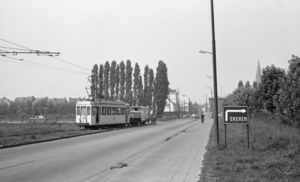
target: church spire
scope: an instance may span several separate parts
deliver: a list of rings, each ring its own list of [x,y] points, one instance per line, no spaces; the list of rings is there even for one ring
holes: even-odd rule
[[[257,69],[256,76],[256,80],[255,78],[256,83],[260,83],[261,81],[261,70],[259,60],[258,61]]]

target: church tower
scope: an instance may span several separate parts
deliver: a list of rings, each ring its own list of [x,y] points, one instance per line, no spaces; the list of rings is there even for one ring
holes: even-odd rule
[[[261,70],[259,60],[258,61],[257,69],[255,81],[258,83],[262,82],[261,81]]]

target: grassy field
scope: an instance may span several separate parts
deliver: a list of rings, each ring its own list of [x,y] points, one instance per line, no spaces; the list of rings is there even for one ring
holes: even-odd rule
[[[202,173],[200,177],[200,181],[226,181],[231,182],[240,181],[244,182],[265,181],[289,181],[300,181],[300,129],[280,124],[264,114],[260,114],[251,118],[250,125],[250,149],[247,148],[247,130],[246,125],[227,125],[227,147],[224,149],[224,131],[223,118],[219,118],[220,140],[220,149],[217,148],[216,139],[215,126],[212,127],[206,153],[204,157],[203,164]]]
[[[93,130],[82,130],[74,124],[49,123],[11,123],[13,124],[7,123],[0,123],[0,147],[4,147],[13,145],[17,145],[34,142],[65,137],[68,136],[78,135],[82,134],[98,132]]]

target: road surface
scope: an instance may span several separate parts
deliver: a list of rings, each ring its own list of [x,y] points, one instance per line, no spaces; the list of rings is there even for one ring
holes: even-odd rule
[[[175,180],[173,173],[168,175],[168,171],[164,166],[165,172],[157,173],[157,166],[169,165],[168,162],[172,161],[172,156],[178,158],[173,160],[185,158],[181,155],[174,156],[176,149],[191,147],[186,145],[189,142],[195,142],[200,141],[192,134],[203,133],[203,136],[208,136],[211,124],[207,123],[202,125],[199,119],[188,118],[174,120],[171,122],[160,122],[156,125],[151,125],[126,129],[86,136],[60,140],[49,142],[4,149],[0,149],[0,181],[7,182],[14,181],[27,182],[39,182],[44,181],[48,182],[61,181],[79,182],[84,181],[142,181],[165,181],[158,177],[164,175],[169,179],[171,174]],[[192,165],[193,161],[183,161],[172,165]],[[195,152],[193,155],[198,155],[198,151],[190,150]],[[205,147],[206,141],[201,144]],[[201,161],[197,161],[198,166]],[[176,173],[180,174],[180,170]]]

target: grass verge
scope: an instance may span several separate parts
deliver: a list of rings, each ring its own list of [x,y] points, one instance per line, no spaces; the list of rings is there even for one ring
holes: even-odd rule
[[[206,153],[204,156],[203,165],[201,172],[200,181],[226,181],[230,182],[241,181],[245,182],[264,181],[300,181],[300,141],[299,128],[284,125],[277,122],[264,114],[259,114],[250,119],[250,149],[247,148],[247,130],[246,125],[242,124],[231,125],[227,125],[227,147],[224,149],[224,131],[223,118],[219,118],[219,123],[220,149],[217,148],[216,141],[216,135],[215,126],[212,127]]]
[[[99,131],[87,130],[82,130],[77,126],[74,124],[59,124],[37,123],[33,123],[13,124],[4,123],[0,124],[0,148],[10,146],[23,144],[30,143],[38,141],[49,140],[54,139],[83,134],[97,132]]]

